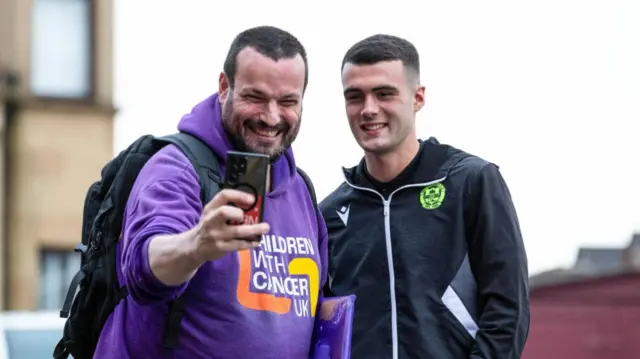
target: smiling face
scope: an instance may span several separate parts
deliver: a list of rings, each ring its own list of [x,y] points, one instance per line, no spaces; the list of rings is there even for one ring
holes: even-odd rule
[[[342,75],[346,112],[353,135],[360,146],[367,152],[381,155],[394,151],[407,142],[416,140],[415,125],[415,114],[424,104],[424,87],[420,86],[411,78],[400,60],[394,61],[384,61],[373,64],[358,65],[350,63],[344,65]]]
[[[227,76],[222,72],[219,82],[219,98],[222,105],[222,118],[225,129],[238,150],[265,154],[274,159],[282,155],[293,142],[298,134],[301,122],[302,100],[305,83],[305,63],[300,55],[275,61],[248,46],[237,55],[237,65],[233,87],[230,86]]]

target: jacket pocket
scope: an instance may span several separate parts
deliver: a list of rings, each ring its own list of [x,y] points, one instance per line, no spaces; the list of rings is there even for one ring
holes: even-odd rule
[[[468,356],[475,341],[474,337],[476,329],[474,330],[475,323],[472,322],[463,324],[463,321],[468,321],[472,320],[471,317],[465,317],[463,307],[457,306],[463,303],[453,303],[443,296],[443,302],[441,308],[441,317],[442,323],[445,328],[443,328],[445,332],[449,333],[451,339],[462,352]]]

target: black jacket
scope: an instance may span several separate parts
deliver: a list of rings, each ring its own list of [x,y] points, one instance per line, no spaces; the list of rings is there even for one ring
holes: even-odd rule
[[[324,293],[328,296],[357,294],[352,340],[352,359],[460,359],[464,358],[509,359],[520,358],[529,329],[529,297],[527,260],[516,213],[507,187],[496,165],[452,147],[440,144],[432,138],[421,143],[421,151],[414,161],[413,170],[396,189],[384,195],[377,191],[365,172],[364,160],[354,168],[344,170],[346,180],[320,204],[329,232],[329,280]]]

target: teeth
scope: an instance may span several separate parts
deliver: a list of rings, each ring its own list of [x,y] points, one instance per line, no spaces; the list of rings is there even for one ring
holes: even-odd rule
[[[278,134],[278,130],[272,129],[254,129],[253,131],[259,135],[261,136],[270,137],[274,137]]]
[[[382,124],[369,124],[368,125],[364,125],[362,126],[366,129],[364,130],[377,130],[382,128],[386,125]]]

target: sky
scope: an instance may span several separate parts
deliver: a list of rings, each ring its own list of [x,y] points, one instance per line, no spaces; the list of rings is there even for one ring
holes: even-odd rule
[[[464,1],[396,1],[360,0],[328,3],[275,0],[266,1],[156,0],[152,5],[146,0],[115,0],[115,102],[117,109],[115,151],[120,151],[142,134],[162,135],[174,132],[180,117],[207,96],[217,91],[218,77],[230,43],[238,32],[257,25],[274,25],[294,33],[306,47],[309,59],[309,86],[304,99],[303,123],[294,147],[297,164],[312,176],[319,199],[324,198],[343,181],[340,167],[356,165],[363,155],[352,136],[345,116],[339,65],[346,50],[358,40],[376,33],[390,33],[412,41],[421,55],[421,80],[426,89],[426,104],[416,118],[420,138],[433,137],[499,165],[510,189],[518,214],[528,255],[530,273],[573,265],[579,246],[626,247],[634,231],[640,231],[640,65],[640,2],[633,0],[542,0],[530,2],[508,0]]]

